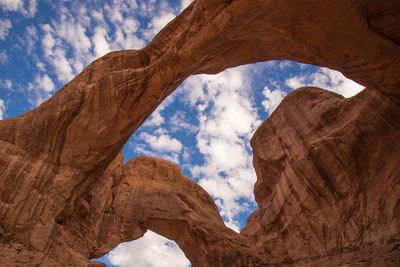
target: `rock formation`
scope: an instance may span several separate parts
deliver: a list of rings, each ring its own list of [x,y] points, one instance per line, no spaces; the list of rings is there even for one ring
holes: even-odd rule
[[[101,256],[121,242],[139,238],[148,228],[176,241],[194,266],[349,266],[353,265],[396,266],[400,265],[400,96],[399,1],[345,0],[287,1],[197,0],[157,35],[147,47],[141,50],[113,52],[95,61],[50,99],[37,108],[18,117],[0,121],[0,257],[2,266],[103,266],[88,259]],[[366,86],[362,93],[349,99],[315,88],[305,88],[294,91],[263,124],[253,136],[254,162],[258,179],[254,190],[259,209],[250,216],[247,225],[239,235],[225,227],[210,196],[195,183],[182,175],[178,167],[163,160],[147,157],[136,158],[124,164],[120,151],[130,136],[168,95],[189,75],[201,73],[216,73],[228,67],[274,59],[289,59],[339,70],[348,77]]]
[[[400,105],[391,99],[372,90],[365,90],[352,98],[346,99],[334,93],[309,87],[296,90],[285,98],[275,113],[258,128],[252,139],[254,162],[258,179],[254,190],[259,209],[252,214],[241,234],[254,240],[261,253],[269,253],[273,259],[279,259],[279,265],[284,263],[302,266],[341,266],[347,264],[360,264],[378,266],[395,266],[400,264],[399,238],[400,214],[400,158],[399,153]]]

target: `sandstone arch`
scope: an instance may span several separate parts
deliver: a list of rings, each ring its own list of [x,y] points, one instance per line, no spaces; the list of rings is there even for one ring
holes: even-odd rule
[[[91,265],[87,258],[98,256],[122,241],[140,236],[147,227],[175,238],[195,265],[198,255],[190,254],[176,233],[168,233],[159,221],[140,222],[137,227],[117,231],[112,225],[133,225],[131,219],[114,215],[119,206],[112,206],[124,186],[123,180],[131,165],[124,166],[118,154],[129,137],[162,101],[188,76],[199,73],[215,73],[232,66],[274,59],[289,59],[336,69],[368,88],[363,93],[349,100],[315,89],[306,89],[295,92],[260,129],[254,138],[255,162],[259,180],[255,192],[260,209],[253,214],[246,229],[239,235],[233,234],[220,225],[220,220],[210,202],[209,212],[215,215],[216,233],[223,233],[203,247],[210,265],[222,266],[230,260],[232,265],[305,264],[336,262],[347,263],[355,260],[391,264],[398,264],[399,198],[399,96],[400,57],[398,28],[388,28],[375,18],[387,16],[389,10],[398,10],[399,4],[394,1],[382,1],[380,5],[367,0],[347,1],[282,1],[219,1],[197,0],[161,32],[143,50],[113,52],[97,60],[40,107],[15,118],[0,121],[0,256],[10,265]],[[296,110],[307,111],[306,121],[294,122],[284,114]],[[324,248],[296,249],[325,239]],[[305,225],[319,233],[308,236],[298,229]],[[188,222],[203,213],[191,207]],[[217,238],[227,249],[215,249],[213,243]],[[306,166],[311,176],[299,172],[299,164]],[[337,172],[329,173],[326,162],[332,163]],[[271,177],[264,173],[265,168],[275,169]],[[357,157],[357,163],[348,164],[345,160]],[[277,154],[267,154],[271,146]],[[384,159],[377,163],[370,159]],[[105,234],[98,229],[109,229]],[[384,134],[377,129],[387,129]]]

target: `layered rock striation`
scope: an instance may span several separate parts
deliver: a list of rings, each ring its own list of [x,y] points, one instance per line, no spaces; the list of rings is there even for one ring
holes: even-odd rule
[[[399,264],[400,188],[400,161],[399,152],[400,108],[399,104],[383,95],[367,89],[352,98],[346,99],[339,95],[317,88],[299,88],[286,97],[274,113],[258,128],[251,141],[254,155],[254,164],[258,179],[254,190],[259,209],[252,214],[241,234],[250,238],[261,254],[270,254],[272,259],[278,259],[278,265],[314,266],[342,266],[349,264],[368,266],[395,266]]]
[[[247,1],[243,0],[221,1],[198,0],[193,2],[184,12],[162,30],[147,47],[141,50],[113,52],[95,61],[50,99],[37,108],[18,117],[0,121],[0,257],[3,266],[92,266],[103,265],[88,260],[104,254],[121,242],[139,238],[149,229],[175,240],[194,266],[336,266],[347,265],[398,266],[400,259],[399,224],[400,198],[400,53],[396,20],[396,1],[348,1]],[[336,69],[367,87],[363,92],[349,99],[315,88],[303,88],[291,93],[253,136],[254,162],[258,180],[254,190],[259,209],[252,214],[242,232],[238,234],[225,227],[211,197],[199,186],[182,174],[178,167],[163,160],[147,157],[136,158],[124,164],[120,151],[130,136],[168,95],[189,75],[201,73],[216,73],[228,67],[274,59],[289,59]]]

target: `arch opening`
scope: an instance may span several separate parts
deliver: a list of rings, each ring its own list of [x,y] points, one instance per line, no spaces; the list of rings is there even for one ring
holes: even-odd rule
[[[92,260],[102,262],[109,267],[126,266],[148,267],[151,266],[168,266],[185,267],[190,266],[190,263],[182,251],[175,242],[153,232],[148,230],[143,237],[134,241],[122,243],[109,252],[107,255],[101,258]]]
[[[252,162],[252,151],[250,145],[250,139],[256,129],[275,109],[287,94],[300,87],[311,86],[323,88],[350,98],[362,90],[362,86],[346,78],[339,72],[325,68],[289,61],[270,61],[228,69],[216,75],[199,75],[190,77],[170,96],[158,108],[134,134],[123,149],[125,160],[142,155],[158,157],[168,160],[180,166],[184,174],[197,182],[212,196],[226,225],[238,233],[245,226],[247,217],[259,207],[254,199],[253,188],[256,178]],[[102,258],[103,262],[112,257],[120,257],[128,251],[115,248]],[[123,247],[128,247],[138,241],[127,242]]]

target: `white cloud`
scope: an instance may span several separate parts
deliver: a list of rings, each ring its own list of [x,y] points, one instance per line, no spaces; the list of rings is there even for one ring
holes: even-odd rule
[[[168,267],[172,266],[177,267],[188,267],[190,263],[176,243],[153,232],[147,231],[143,238],[133,241],[120,244],[107,255],[108,260],[114,265],[121,267]]]
[[[176,111],[172,117],[168,118],[168,130],[171,132],[183,131],[187,131],[191,133],[194,133],[198,131],[198,127],[187,122],[186,119],[186,115],[184,111]],[[169,106],[174,100],[174,95],[170,95],[151,115],[145,122],[142,127],[157,127],[163,125],[166,121],[162,114],[164,112],[165,108]]]
[[[3,100],[1,98],[0,100],[0,120],[2,120],[4,115],[5,110],[6,108]]]
[[[37,5],[36,0],[29,0],[26,9],[24,6],[24,2],[21,0],[0,0],[0,6],[3,10],[8,11],[19,12],[26,17],[34,17],[35,14],[37,10]],[[27,2],[26,0],[25,3]]]
[[[48,75],[46,74],[42,76],[37,78],[37,82],[39,86],[39,88],[43,90],[44,92],[49,93],[53,92],[55,88],[55,87],[52,81]]]
[[[163,152],[157,151],[155,152],[148,148],[148,144],[139,144],[131,142],[130,141],[129,146],[139,155],[151,156],[153,157],[165,159],[178,165],[180,164],[179,159],[179,153],[177,152]]]
[[[155,126],[159,126],[165,122],[165,121],[163,117],[160,112],[164,109],[160,107],[162,106],[159,106],[146,121],[143,125],[143,127],[151,126],[149,127]]]
[[[191,124],[186,121],[187,114],[183,111],[177,111],[173,116],[169,118],[169,129],[171,132],[184,131],[190,133],[194,133],[198,132],[199,128],[198,126]]]
[[[105,4],[104,9],[108,19],[114,24],[120,26],[125,23],[125,20],[133,13],[131,12],[135,12],[138,6],[135,0],[124,1],[118,0],[113,0],[112,5]]]
[[[91,10],[91,13],[90,14],[92,18],[96,20],[102,24],[106,24],[104,17],[103,11],[101,9],[99,10]]]
[[[12,24],[10,20],[6,19],[0,19],[0,39],[4,41],[8,34],[10,29],[12,28]]]
[[[120,29],[117,29],[114,34],[112,42],[110,42],[111,48],[113,50],[134,49],[139,49],[143,48],[146,44],[145,41],[139,38],[134,34],[128,34],[124,32]]]
[[[185,147],[184,146],[183,151],[182,157],[184,162],[190,162],[191,158],[191,152],[189,147]],[[188,164],[184,164],[183,163],[184,167],[188,168],[189,165]]]
[[[3,10],[8,11],[16,11],[22,8],[23,8],[23,1],[21,0],[0,0],[0,6]]]
[[[305,86],[307,86],[306,80],[307,76],[297,76],[290,78],[286,80],[286,85],[294,90],[295,89]]]
[[[45,33],[44,37],[42,37],[42,44],[45,56],[51,56],[53,53],[53,47],[54,47],[56,43],[54,38],[53,35],[54,32],[52,28],[49,24],[45,24],[41,26],[42,30],[46,32]]]
[[[38,33],[35,26],[31,25],[26,27],[26,39],[27,45],[26,49],[29,55],[31,55],[33,51],[36,44],[36,43],[39,39]]]
[[[64,16],[59,23],[54,23],[55,32],[57,33],[57,38],[61,38],[69,43],[73,48],[75,53],[79,55],[88,53],[92,46],[91,42],[86,34],[86,30],[82,24],[76,21],[72,18],[68,18]]]
[[[284,60],[279,63],[279,68],[282,70],[286,68],[288,68],[292,66],[291,62],[286,60]]]
[[[32,96],[28,101],[35,107],[39,105],[46,100],[51,96],[55,89],[55,86],[51,78],[46,74],[42,75],[43,76],[37,75],[34,82],[35,83],[29,83],[28,86],[28,90],[32,95]]]
[[[122,26],[125,33],[130,34],[131,34],[135,33],[138,29],[140,25],[138,21],[132,18],[126,18],[123,22],[123,26]]]
[[[168,96],[157,108],[152,114],[145,122],[142,127],[156,127],[162,125],[165,121],[165,120],[162,114],[161,114],[170,104],[174,102],[176,93],[176,90],[175,92]]]
[[[111,7],[110,6],[106,4],[104,8],[107,12],[108,14],[108,18],[112,21],[110,22],[118,23],[122,23],[123,19],[123,17],[121,11],[119,7],[119,5],[115,5]]]
[[[0,52],[0,63],[2,64],[6,64],[8,60],[8,56],[5,50],[4,50]]]
[[[286,93],[279,88],[276,83],[271,83],[276,85],[276,89],[271,91],[269,87],[265,86],[263,91],[263,95],[264,95],[266,99],[262,101],[262,104],[265,110],[268,114],[272,114],[272,113],[280,103],[286,95]]]
[[[149,17],[156,12],[155,7],[155,0],[151,0],[147,1],[141,1],[139,7],[141,14],[143,14],[143,16]]]
[[[151,148],[157,151],[164,152],[179,152],[181,151],[183,146],[181,142],[174,138],[171,138],[168,134],[164,133],[153,135],[151,135],[145,132],[143,132],[140,136],[140,138],[144,140]]]
[[[319,68],[316,72],[309,74],[297,76],[290,78],[286,80],[286,85],[294,89],[305,86],[314,86],[318,87],[335,92],[344,96],[345,97],[350,97],[355,95],[365,88],[364,87],[345,77],[340,72],[328,69],[329,68]]]
[[[142,31],[144,36],[147,40],[151,40],[155,35],[159,33],[161,29],[165,27],[168,23],[176,17],[176,14],[174,14],[170,12],[164,12],[159,16],[155,16],[149,24],[146,30]]]
[[[91,19],[85,6],[81,6],[78,8],[74,8],[68,9],[67,7],[60,5],[57,10],[58,13],[57,20],[51,20],[51,24],[40,25],[43,32],[41,39],[46,62],[52,66],[51,71],[55,72],[59,81],[65,83],[69,81],[95,58],[92,52],[92,43],[87,33],[91,26]]]
[[[32,19],[35,15],[37,10],[37,5],[36,0],[29,0],[29,3],[27,9],[24,9],[22,12],[23,15],[27,17],[32,17]]]
[[[165,13],[158,17],[155,17],[152,22],[153,30],[156,34],[157,33],[163,28],[171,21],[176,17],[176,15],[172,13]]]
[[[11,80],[7,79],[4,80],[4,81],[0,79],[0,86],[8,90],[13,91],[12,87],[12,83]]]
[[[114,0],[111,5],[106,4],[104,8],[106,17],[111,23],[115,29],[115,32],[111,36],[110,34],[108,39],[109,43],[110,50],[135,49],[139,49],[143,48],[146,44],[146,42],[138,37],[136,33],[139,29],[141,23],[133,16],[138,13],[142,14],[142,12],[138,12],[138,6],[135,0],[125,1]],[[103,14],[96,13],[95,15],[97,20],[103,22],[103,25],[106,25]]]
[[[92,38],[92,39],[94,46],[94,50],[96,57],[100,57],[106,54],[111,51],[110,48],[109,44],[107,40],[108,36],[107,35],[107,31],[103,28],[99,26],[94,29],[95,34],[94,35]]]
[[[41,25],[40,39],[45,57],[43,62],[47,63],[52,68],[47,71],[55,73],[58,81],[64,83],[69,81],[86,66],[96,58],[104,55],[114,50],[131,49],[139,49],[145,46],[145,41],[138,38],[135,34],[141,24],[132,16],[134,8],[137,7],[136,2],[132,0],[128,1],[113,0],[111,4],[107,4],[99,10],[93,9],[93,5],[83,4],[78,6],[70,5],[63,3],[58,6],[54,5],[53,8],[57,8],[57,19],[51,20],[50,24]],[[28,50],[32,50],[35,43],[33,37],[34,27],[27,28],[28,38]],[[42,65],[41,71],[45,71],[47,66]]]
[[[74,77],[74,73],[73,71],[70,63],[66,57],[66,53],[64,49],[60,48],[57,48],[54,52],[54,56],[50,61],[54,68],[55,68],[58,80],[62,82],[66,83],[73,79]]]
[[[59,45],[57,45],[57,41],[55,36],[55,32],[53,29],[53,27],[48,24],[43,24],[45,25],[40,26],[45,33],[42,39],[42,45],[44,54],[47,61],[53,68],[53,70],[57,76],[58,81],[65,83],[69,81],[74,78],[74,72],[71,64],[67,58],[65,48]]]
[[[228,226],[237,231],[239,228],[238,223],[234,218],[241,212],[246,211],[246,203],[253,204],[253,188],[256,177],[252,164],[252,160],[249,143],[252,134],[261,122],[257,117],[257,113],[251,102],[250,87],[251,82],[248,78],[247,67],[230,69],[216,75],[199,75],[190,77],[184,84],[187,102],[198,110],[198,118],[200,122],[199,132],[196,138],[198,148],[204,159],[204,164],[190,167],[194,178],[199,178],[199,184],[214,197],[222,215]]]
[[[36,65],[40,71],[45,72],[46,68],[45,70],[45,64],[42,62],[38,61],[37,63],[36,61]]]
[[[92,43],[87,34],[87,28],[90,28],[90,18],[85,7],[82,6],[72,14],[67,8],[63,7],[60,8],[60,15],[58,21],[53,21],[52,24],[54,29],[53,34],[58,41],[56,42],[58,49],[67,50],[72,52],[72,54],[66,58],[73,74],[79,73],[86,66],[96,58],[91,54]]]
[[[189,7],[189,4],[193,1],[191,0],[182,0],[181,3],[181,7],[180,12],[182,12],[188,5]]]

